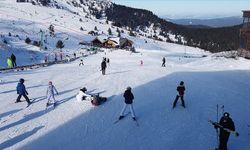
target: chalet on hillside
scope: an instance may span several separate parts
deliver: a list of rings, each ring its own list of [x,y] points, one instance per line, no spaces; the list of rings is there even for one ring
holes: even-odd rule
[[[128,49],[130,50],[133,46],[133,41],[130,40],[126,38],[113,37],[99,36],[97,37],[95,37],[91,42],[91,46],[99,47],[114,48]]]
[[[120,48],[123,49],[129,49],[133,47],[133,42],[130,40],[126,38],[120,38],[119,42],[120,44]]]
[[[103,45],[106,40],[106,37],[103,37],[99,36],[95,38],[91,41],[91,45],[94,46],[98,47],[102,47],[105,45]]]
[[[104,47],[111,48],[118,48],[119,46],[119,38],[109,38],[103,43]]]
[[[247,58],[250,58],[250,11],[243,11],[243,25],[241,29],[240,30],[240,42],[239,55]]]

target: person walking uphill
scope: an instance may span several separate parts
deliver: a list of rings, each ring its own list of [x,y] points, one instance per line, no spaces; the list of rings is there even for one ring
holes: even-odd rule
[[[106,63],[106,61],[104,59],[101,64],[101,67],[102,75],[105,75],[105,71],[107,66]]]
[[[228,129],[232,131],[235,131],[235,128],[233,120],[230,118],[230,114],[227,112],[225,112],[221,118],[218,126],[218,124],[213,124],[216,129],[219,128],[220,128],[219,139],[219,148],[216,150],[227,150],[227,144],[230,134],[231,133],[227,131],[224,129]],[[222,127],[219,127],[220,126]]]
[[[165,63],[166,61],[165,57],[163,57],[162,62],[162,67],[165,67]]]
[[[124,113],[128,105],[130,108],[130,110],[133,120],[136,120],[134,111],[133,106],[133,102],[134,96],[132,92],[131,91],[131,87],[127,87],[127,88],[124,93],[123,96],[125,99],[125,103],[123,108],[120,114],[119,120],[122,120],[120,119],[124,118]]]
[[[52,81],[49,81],[49,83],[46,94],[47,98],[47,101],[46,106],[50,106],[48,105],[53,104],[54,106],[56,102],[54,96],[55,95],[54,92],[55,91],[58,96],[58,92],[55,87],[52,83]],[[51,99],[51,97],[53,101],[51,104]]]
[[[179,86],[177,87],[178,95],[177,95],[173,104],[173,109],[175,107],[177,102],[180,96],[182,104],[182,105],[185,109],[185,105],[183,97],[184,97],[184,93],[185,89],[184,83],[185,82],[181,81]]]
[[[28,93],[26,90],[24,83],[24,79],[22,77],[19,81],[19,82],[16,88],[18,96],[16,100],[16,104],[17,103],[22,101],[20,100],[22,96],[26,99],[27,103],[30,104],[31,103],[29,98],[27,97]]]

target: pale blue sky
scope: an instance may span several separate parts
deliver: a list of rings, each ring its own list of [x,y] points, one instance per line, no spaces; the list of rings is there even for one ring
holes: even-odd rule
[[[167,17],[175,19],[180,18],[214,18],[232,16],[242,16],[242,10],[250,10],[250,0],[112,0],[114,3],[128,6],[136,8],[141,8],[145,9],[150,10],[155,14],[162,17]]]

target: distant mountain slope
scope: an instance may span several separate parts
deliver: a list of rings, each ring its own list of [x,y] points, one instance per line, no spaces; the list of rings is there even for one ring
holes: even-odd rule
[[[108,8],[106,12],[108,19],[114,22],[114,25],[121,27],[128,27],[135,31],[141,30],[147,32],[147,28],[151,27],[155,33],[152,38],[158,39],[157,37],[160,35],[165,37],[169,43],[168,34],[171,33],[177,36],[177,43],[182,44],[184,41],[186,45],[198,47],[214,52],[233,50],[237,49],[239,44],[239,33],[240,25],[231,27],[225,27],[210,29],[194,28],[190,28],[182,25],[178,25],[160,18],[151,12],[147,10],[131,8],[129,7],[113,4],[112,7]],[[157,29],[159,34],[157,36]]]
[[[207,19],[165,19],[167,20],[177,24],[184,25],[201,25],[213,27],[224,27],[238,25],[242,23],[242,18],[240,17],[226,17],[224,18]]]

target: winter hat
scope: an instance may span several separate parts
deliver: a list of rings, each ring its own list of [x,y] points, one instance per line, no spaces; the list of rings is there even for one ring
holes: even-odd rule
[[[52,81],[49,81],[49,84],[52,85]]]
[[[227,112],[226,112],[222,115],[225,117],[229,117],[231,115]]]
[[[24,79],[22,77],[19,81],[20,83],[24,83]]]
[[[128,85],[127,90],[131,90],[131,87],[129,86]]]
[[[81,90],[85,92],[86,91],[87,91],[86,87],[83,87]]]
[[[184,85],[184,82],[182,81],[181,80],[180,85]]]

